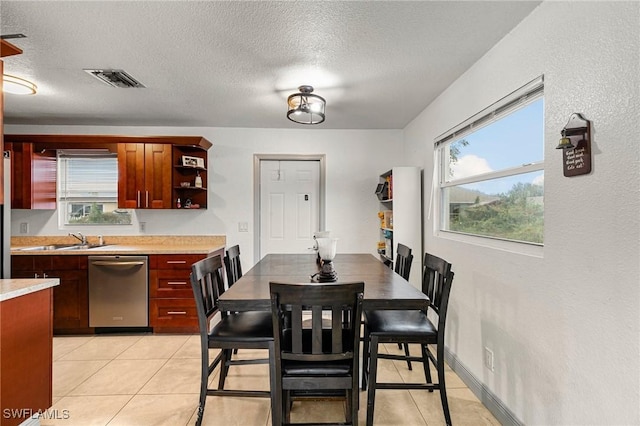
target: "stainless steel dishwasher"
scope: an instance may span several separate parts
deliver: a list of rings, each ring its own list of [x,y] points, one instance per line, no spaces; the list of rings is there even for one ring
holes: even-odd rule
[[[89,304],[89,327],[148,327],[148,256],[89,256],[88,274]]]

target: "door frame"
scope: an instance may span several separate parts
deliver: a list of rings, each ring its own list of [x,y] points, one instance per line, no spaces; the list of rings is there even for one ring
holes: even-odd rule
[[[261,168],[261,161],[265,160],[272,161],[319,161],[319,201],[318,205],[319,211],[319,226],[320,230],[325,229],[326,211],[325,213],[326,181],[326,154],[254,154],[254,257],[255,263],[261,258],[260,247],[261,224],[260,219],[261,206],[260,199],[260,190],[261,178],[260,174]]]

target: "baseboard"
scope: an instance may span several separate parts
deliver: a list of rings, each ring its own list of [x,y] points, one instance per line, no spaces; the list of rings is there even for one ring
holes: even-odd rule
[[[494,395],[488,388],[473,375],[459,359],[456,355],[451,352],[445,346],[445,358],[447,363],[450,367],[487,408],[502,425],[522,426],[523,424],[504,404],[501,400]]]

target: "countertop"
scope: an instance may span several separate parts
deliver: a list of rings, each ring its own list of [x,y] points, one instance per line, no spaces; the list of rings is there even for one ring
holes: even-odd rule
[[[59,285],[59,278],[47,278],[45,279],[0,279],[0,302],[15,298],[24,295],[36,292],[48,288]]]
[[[56,244],[73,244],[77,242],[73,237],[55,237],[11,237],[11,255],[107,255],[128,254],[132,255],[139,254],[208,254],[225,247],[226,241],[226,236],[104,236],[105,245],[88,249],[66,250],[20,250],[24,248]],[[88,236],[88,243],[97,244],[97,237]]]

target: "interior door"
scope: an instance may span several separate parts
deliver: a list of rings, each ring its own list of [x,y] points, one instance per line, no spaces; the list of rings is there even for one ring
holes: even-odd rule
[[[260,258],[269,253],[307,253],[312,245],[312,239],[313,233],[319,230],[320,161],[276,160],[261,160],[260,165]]]

